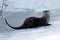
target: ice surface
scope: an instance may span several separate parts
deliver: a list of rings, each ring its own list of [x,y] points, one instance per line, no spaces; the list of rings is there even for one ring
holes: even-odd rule
[[[60,40],[59,36],[60,38],[60,10],[57,9],[57,10],[52,11],[51,16],[51,18],[50,23],[53,25],[49,26],[43,27],[28,29],[16,30],[12,29],[6,25],[4,19],[6,18],[10,25],[14,26],[18,26],[22,25],[22,24],[27,17],[33,16],[38,17],[43,15],[40,13],[33,13],[29,12],[31,13],[27,12],[22,12],[24,11],[18,12],[10,12],[12,13],[8,15],[10,16],[7,16],[0,18],[0,40],[42,40],[47,39],[47,38],[52,40],[51,37],[52,36],[54,38],[58,37],[57,40],[59,38]],[[7,14],[8,14],[8,13],[7,12]],[[46,37],[45,38],[45,36],[46,36]]]
[[[6,9],[7,12],[5,12],[5,14],[2,17],[0,17],[0,40],[60,40],[60,0],[46,0],[46,1],[45,0],[19,0],[18,2],[17,0],[7,0],[7,3],[6,3],[8,5]],[[22,29],[22,30],[14,30],[14,29],[12,29],[6,25],[6,24],[4,20],[6,18],[10,25],[12,25],[12,26],[19,26],[22,25],[23,22],[24,22],[25,19],[28,17],[34,16],[34,17],[41,17],[42,15],[41,11],[46,10],[46,9],[49,9],[52,13],[51,13],[51,20],[50,21],[51,24],[53,24],[51,26],[46,26],[46,27],[32,28],[32,29]],[[2,0],[0,0],[0,9],[2,4]],[[34,10],[36,10],[34,11]],[[36,12],[35,11],[36,11]]]

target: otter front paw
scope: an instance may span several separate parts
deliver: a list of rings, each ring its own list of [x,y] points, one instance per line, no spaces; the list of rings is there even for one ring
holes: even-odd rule
[[[50,26],[52,24],[47,24],[47,26]]]

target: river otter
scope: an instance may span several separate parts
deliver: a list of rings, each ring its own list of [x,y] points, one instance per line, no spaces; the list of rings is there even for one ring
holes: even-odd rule
[[[26,19],[25,20],[23,24],[24,25],[22,25],[18,27],[14,27],[9,24],[8,23],[6,19],[5,20],[6,24],[10,27],[17,30],[20,29],[25,29],[30,28],[34,28],[38,27],[51,25],[52,24],[48,24],[50,19],[50,17],[49,10],[45,10],[47,11],[43,11],[43,16],[39,18],[37,17],[30,17]]]

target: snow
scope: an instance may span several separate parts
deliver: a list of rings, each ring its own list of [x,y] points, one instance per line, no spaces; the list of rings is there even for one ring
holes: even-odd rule
[[[22,10],[27,9],[36,9],[34,10],[39,11],[48,9],[52,10],[50,9],[58,9],[56,8],[60,9],[60,0],[45,0],[47,1],[43,0],[7,0],[6,4],[8,5],[7,9],[5,10],[10,11],[18,11],[24,9]],[[0,0],[0,4],[1,2],[0,6],[2,3],[2,0]]]
[[[60,34],[54,34],[56,35],[51,35],[43,37],[39,38],[41,39],[35,39],[38,40],[60,40]]]
[[[7,10],[3,16],[1,17],[0,18],[0,40],[60,40],[60,3],[59,5],[60,1],[60,0],[51,0],[53,1],[49,0],[44,1],[46,0],[18,0],[20,1],[14,0],[8,0],[10,1],[7,0],[7,4],[9,5],[6,10]],[[13,26],[18,26],[22,25],[25,19],[32,16],[37,17],[41,17],[42,16],[42,12],[40,12],[47,9],[51,11],[50,15],[51,13],[51,17],[50,24],[53,24],[51,26],[41,27],[37,28],[27,29],[15,30],[7,26],[4,19],[6,18],[9,24]],[[2,0],[0,0],[1,3]],[[1,4],[0,3],[0,5],[1,5]]]
[[[49,26],[43,27],[28,29],[16,30],[12,29],[6,25],[5,21],[3,20],[6,18],[10,25],[14,26],[18,26],[22,25],[23,21],[28,17],[33,16],[38,17],[42,16],[42,13],[32,12],[24,12],[26,11],[22,12],[24,11],[16,12],[9,12],[12,13],[7,16],[0,18],[0,40],[45,40],[43,39],[50,40],[50,39],[53,40],[54,38],[54,40],[59,39],[60,39],[59,36],[60,38],[60,10],[59,9],[55,9],[57,10],[52,11],[51,16],[51,18],[50,23],[53,25]],[[8,14],[8,13],[7,12],[7,14]],[[57,39],[55,39],[55,38],[56,38]]]

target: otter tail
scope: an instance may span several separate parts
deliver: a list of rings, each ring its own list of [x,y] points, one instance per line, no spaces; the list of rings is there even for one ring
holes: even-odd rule
[[[5,20],[6,24],[11,28],[12,28],[16,30],[20,29],[24,29],[23,26],[19,27],[21,26],[17,27],[14,27],[9,24],[8,23],[6,19]]]

